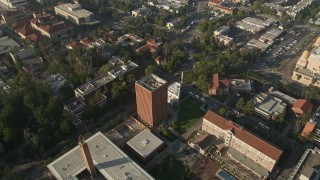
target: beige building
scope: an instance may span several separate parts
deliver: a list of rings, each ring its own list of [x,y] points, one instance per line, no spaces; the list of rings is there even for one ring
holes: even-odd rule
[[[60,4],[54,7],[55,13],[76,24],[79,25],[87,24],[93,21],[95,21],[93,13],[82,8],[83,7],[79,4],[76,4],[67,3],[63,4]]]
[[[295,69],[293,73],[292,79],[301,83],[305,85],[311,85],[315,86],[320,87],[320,37],[319,37],[316,42],[315,42],[311,51],[305,50],[302,55],[298,60]]]
[[[26,0],[0,0],[0,2],[8,8],[11,9],[18,8],[22,6],[24,6],[28,4],[28,1]]]
[[[224,145],[227,150],[228,154],[233,158],[240,162],[247,167],[251,169],[261,176],[266,178],[274,168],[276,164],[279,160],[281,156],[283,151],[275,146],[270,144],[264,140],[246,130],[242,127],[226,119],[211,111],[208,111],[203,119],[202,130],[207,132],[211,134],[224,141]]]

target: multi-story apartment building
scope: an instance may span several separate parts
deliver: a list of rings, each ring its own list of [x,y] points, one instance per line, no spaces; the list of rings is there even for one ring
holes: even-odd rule
[[[292,79],[301,83],[305,85],[311,85],[315,86],[320,87],[320,37],[319,37],[314,44],[312,49],[311,51],[305,50],[302,55],[298,60],[294,71],[292,77]]]
[[[93,13],[82,8],[83,7],[79,4],[76,4],[66,3],[64,4],[60,4],[54,7],[55,13],[60,16],[61,16],[77,25],[81,25],[89,23],[93,21],[94,21],[94,17]]]
[[[20,7],[28,4],[28,1],[26,0],[0,0],[0,2],[6,6],[11,9],[18,8]]]
[[[228,120],[209,110],[206,114],[203,119],[202,129],[210,134],[211,134],[224,141],[224,145],[229,155],[257,173],[266,178],[274,168],[281,156],[283,151],[277,147],[273,145],[246,130],[242,127]]]
[[[30,9],[25,7],[22,7],[17,10],[8,11],[2,14],[1,17],[3,23],[5,23],[10,26],[13,23],[19,21],[25,20],[32,17],[32,13]]]
[[[168,95],[168,85],[166,81],[155,75],[151,74],[151,75],[146,76],[141,79],[135,83],[136,96],[137,110],[137,114],[139,118],[143,121],[147,123],[152,127],[157,126],[160,122],[168,117],[168,105],[167,101]]]

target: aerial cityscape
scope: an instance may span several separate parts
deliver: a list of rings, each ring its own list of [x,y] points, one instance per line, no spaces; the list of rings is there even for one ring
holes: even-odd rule
[[[0,179],[7,180],[90,180],[248,180],[320,180],[320,0],[0,0]]]

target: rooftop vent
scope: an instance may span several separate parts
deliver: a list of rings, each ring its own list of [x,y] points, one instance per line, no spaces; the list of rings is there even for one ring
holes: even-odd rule
[[[143,143],[141,144],[146,145],[150,143],[150,141],[146,139],[141,142]]]

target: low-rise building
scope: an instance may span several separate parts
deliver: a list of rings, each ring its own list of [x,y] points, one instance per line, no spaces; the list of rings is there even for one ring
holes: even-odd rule
[[[292,76],[292,79],[296,81],[305,85],[312,85],[318,87],[320,87],[320,63],[319,58],[320,60],[320,37],[319,37],[314,44],[312,49],[311,51],[305,50],[302,55],[298,60]]]
[[[81,4],[61,3],[54,7],[54,9],[56,14],[65,18],[65,19],[70,21],[77,25],[91,24],[92,23],[96,21],[93,13],[82,8]]]
[[[212,81],[209,82],[209,94],[216,95],[228,95],[230,92],[235,93],[247,93],[247,94],[252,92],[252,81],[248,80],[240,79],[220,79],[219,74],[217,73],[213,75]]]
[[[29,58],[26,59],[22,60],[21,59],[22,67],[27,73],[28,73],[33,76],[36,76],[41,74],[44,70],[44,66],[43,59],[40,57],[33,57]]]
[[[7,7],[9,9],[14,9],[24,6],[28,4],[28,1],[26,0],[0,0],[0,4],[1,3]]]
[[[35,48],[31,46],[26,46],[24,47],[20,47],[22,48],[15,49],[10,52],[9,53],[14,63],[16,63],[17,60],[22,60],[36,55]]]
[[[69,33],[69,30],[71,34],[71,32],[73,28],[71,24],[64,22],[66,21],[59,21],[55,20],[53,16],[49,14],[43,13],[43,14],[30,20],[31,26],[34,30],[37,30],[40,34],[49,38],[60,37]]]
[[[233,38],[225,35],[216,35],[215,38],[219,40],[221,44],[222,42],[224,46],[228,46],[229,45],[233,42]]]
[[[205,132],[198,132],[195,138],[190,141],[188,141],[188,145],[197,151],[201,154],[206,156],[208,155],[210,150],[214,145],[214,140],[213,142],[214,136],[204,131]]]
[[[293,106],[297,101],[298,100],[290,96],[279,91],[274,91],[273,88],[274,87],[270,88],[269,87],[268,94],[269,94],[282,100],[287,104],[291,106]]]
[[[314,0],[301,0],[295,5],[290,7],[286,12],[288,15],[294,18],[295,18],[298,13],[302,11],[314,2]]]
[[[253,82],[251,80],[237,79],[232,79],[230,83],[230,90],[231,94],[233,92],[240,93],[244,93],[248,94],[252,92],[253,88]]]
[[[165,65],[163,64],[167,61],[165,57],[161,56],[157,56],[155,59],[156,64],[159,65]]]
[[[46,77],[45,77],[43,81],[48,84],[50,85],[48,86],[50,86],[53,93],[54,94],[58,94],[60,89],[67,81],[61,74],[52,74],[50,75]]]
[[[147,51],[151,51],[149,52],[154,53],[158,52],[158,51],[160,48],[162,44],[162,42],[160,42],[155,39],[150,38],[149,40],[148,38],[147,44],[144,45],[136,49],[136,50],[137,53],[141,53]]]
[[[2,14],[1,15],[2,22],[10,26],[11,24],[15,22],[20,21],[26,20],[32,17],[32,13],[30,9],[26,7],[23,6],[16,10],[10,10]]]
[[[268,43],[266,44],[272,45],[277,37],[279,37],[283,32],[284,31],[280,29],[276,29],[274,28],[270,30],[264,34],[260,36],[259,41],[263,42],[264,43]]]
[[[262,177],[267,178],[273,170],[278,162],[283,152],[281,149],[271,144],[257,136],[248,131],[242,127],[232,122],[209,110],[205,115],[203,119],[202,130],[214,135],[217,139],[221,139],[224,143],[225,148],[228,154],[242,164],[247,167],[251,169]]]
[[[64,110],[69,113],[70,113],[71,116],[73,116],[73,124],[76,125],[81,124],[81,120],[84,112],[86,110],[87,106],[85,102],[78,98],[73,97],[65,102],[64,103]]]
[[[275,20],[268,18],[262,19],[264,20],[251,17],[246,17],[240,21],[236,22],[236,27],[243,30],[254,33],[255,34],[259,33],[262,30],[270,26]]]
[[[320,145],[320,107],[318,107],[314,114],[312,116],[309,122],[306,123],[304,128],[301,134],[302,137],[306,140],[310,140],[319,145]]]
[[[187,0],[158,0],[154,1],[148,1],[148,4],[152,6],[154,6],[158,8],[167,10],[171,12],[179,13],[179,10],[184,7],[188,5],[189,1]]]
[[[172,105],[176,105],[179,104],[179,100],[180,94],[181,84],[177,82],[175,82],[171,84],[168,87],[168,103]]]
[[[313,106],[314,105],[307,100],[305,99],[298,99],[296,103],[293,105],[292,109],[295,114],[299,117],[304,115],[310,112],[311,113]]]
[[[11,38],[7,36],[3,36],[5,37],[1,37],[0,40],[0,54],[3,54],[10,51],[20,47],[20,44],[16,42],[16,41]]]
[[[116,43],[116,44],[124,47],[129,46],[133,47],[134,48],[135,48],[141,45],[141,44],[143,40],[143,39],[138,37],[138,36],[131,34],[126,34],[118,38],[117,42]]]
[[[248,44],[246,45],[254,47],[261,50],[263,52],[267,50],[270,45],[270,44],[265,43],[255,39],[252,39],[246,43]]]
[[[183,20],[180,18],[175,18],[166,23],[166,27],[169,29],[176,29],[182,26],[183,24]]]
[[[253,112],[258,115],[267,120],[276,120],[279,118],[281,118],[285,112],[287,104],[280,99],[273,96],[269,94],[261,93],[256,95],[252,98],[254,105]]]
[[[113,56],[111,60],[109,60],[109,64],[112,65],[112,69],[108,71],[108,73],[100,76],[80,86],[75,89],[74,90],[76,97],[84,99],[89,95],[93,93],[97,90],[111,82],[117,78],[121,75],[124,75],[132,71],[138,67],[138,65],[130,61],[126,62],[126,63],[121,60],[122,59]]]
[[[211,81],[210,81],[208,86],[209,90],[209,94],[216,95],[228,95],[229,93],[229,89],[231,81],[229,80],[220,80],[219,75],[217,72],[215,75],[214,73]]]
[[[144,129],[138,134],[127,142],[126,145],[131,152],[141,161],[144,163],[146,163],[149,161],[158,153],[164,148],[164,142],[157,137],[147,129]]]
[[[208,5],[211,8],[218,11],[228,14],[232,15],[234,13],[234,9],[230,7],[225,6],[223,3],[223,1],[219,0],[209,0]]]
[[[150,11],[147,7],[143,6],[143,7],[133,10],[132,10],[131,14],[133,15],[131,16],[138,17],[143,17],[149,13]]]
[[[83,136],[79,136],[79,145],[78,145],[49,164],[47,166],[50,171],[56,179],[90,179],[94,178],[101,179],[120,179],[143,180],[154,180],[154,178],[150,175],[143,169],[125,153],[119,148],[101,132],[97,132],[86,140],[85,141]]]
[[[227,26],[223,26],[219,27],[216,31],[215,29],[214,34],[215,36],[220,35],[224,35],[231,29]]]
[[[316,148],[314,149],[307,149],[302,156],[288,178],[286,179],[291,180],[315,180],[320,179],[320,149]]]

